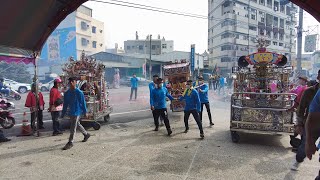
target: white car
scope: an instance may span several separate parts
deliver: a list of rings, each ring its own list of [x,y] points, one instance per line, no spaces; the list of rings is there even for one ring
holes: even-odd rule
[[[40,89],[40,91],[44,92],[45,91],[49,91],[54,85],[54,80],[52,80],[46,83],[42,84],[39,85]]]
[[[26,93],[26,92],[31,90],[31,85],[26,83],[21,83],[8,79],[4,79],[4,84],[9,87],[10,87],[14,90],[19,92],[20,93]]]

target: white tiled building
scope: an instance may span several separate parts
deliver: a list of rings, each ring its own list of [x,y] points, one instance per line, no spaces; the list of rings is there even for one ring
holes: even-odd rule
[[[255,52],[257,51],[255,39],[259,36],[257,35],[265,37],[269,45],[267,48],[268,51],[280,53],[288,56],[288,59],[294,59],[296,50],[295,42],[296,32],[296,17],[297,7],[291,3],[281,6],[279,0],[208,0],[208,14],[209,18],[208,25],[208,40],[209,62],[209,66],[213,67],[217,64],[220,69],[225,72],[230,71],[231,67],[237,65],[237,61],[240,56]]]
[[[80,6],[76,11],[75,19],[76,23],[76,27],[77,57],[80,57],[81,53],[83,50],[89,55],[104,51],[105,51],[104,36],[104,23],[93,18],[92,15],[92,9],[89,8],[85,6]]]

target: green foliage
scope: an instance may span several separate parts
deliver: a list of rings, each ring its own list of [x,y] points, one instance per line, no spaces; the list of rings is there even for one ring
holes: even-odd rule
[[[18,64],[13,64],[15,63],[8,64],[3,62],[1,63],[0,64],[0,77],[1,77],[9,79],[22,83],[31,83],[32,81],[31,76],[27,69],[27,65],[26,65],[22,63]]]

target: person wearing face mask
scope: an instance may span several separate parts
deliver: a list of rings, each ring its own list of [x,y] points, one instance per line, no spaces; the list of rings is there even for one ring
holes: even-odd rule
[[[204,107],[204,104],[207,110],[208,115],[210,124],[210,126],[212,126],[215,124],[212,122],[212,118],[211,114],[209,101],[208,94],[208,89],[209,91],[208,85],[204,83],[204,80],[202,76],[201,75],[198,79],[199,85],[195,87],[199,94],[201,104],[200,121],[202,122],[203,105]]]
[[[184,100],[186,101],[186,105],[184,111],[184,118],[185,128],[186,128],[184,132],[187,133],[189,129],[188,122],[190,114],[192,114],[197,124],[200,131],[200,137],[203,138],[204,138],[204,134],[201,121],[200,120],[199,114],[201,111],[201,104],[198,92],[192,87],[192,80],[188,80],[186,85],[186,89],[182,95],[179,99],[180,101]]]
[[[62,131],[60,124],[58,119],[63,108],[63,101],[60,90],[59,89],[61,85],[62,81],[60,78],[58,78],[54,80],[54,85],[51,89],[50,92],[49,107],[48,111],[51,112],[52,119],[53,125],[53,133],[52,135],[54,136],[63,134]]]
[[[167,132],[169,136],[173,133],[172,132],[167,114],[166,101],[166,97],[167,97],[171,100],[175,99],[170,95],[165,87],[163,87],[163,80],[160,78],[158,78],[156,82],[157,86],[157,87],[152,90],[151,94],[151,98],[150,103],[152,112],[153,112],[154,121],[156,128],[155,126],[155,131],[158,131],[159,126],[159,122],[158,120],[160,115],[163,118],[165,126],[166,126]]]
[[[149,83],[150,100],[150,107],[152,103],[152,101],[151,94],[153,89],[157,88],[158,84],[157,85],[157,81],[159,77],[158,75],[153,75],[153,81]],[[160,118],[160,126],[161,126],[165,125],[163,123],[163,119],[161,115]]]

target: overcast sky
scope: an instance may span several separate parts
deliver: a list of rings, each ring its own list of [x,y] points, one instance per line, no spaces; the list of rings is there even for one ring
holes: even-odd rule
[[[123,42],[126,40],[135,39],[135,32],[138,31],[139,37],[141,39],[145,39],[148,34],[152,34],[154,39],[160,34],[162,39],[163,35],[166,40],[174,40],[175,50],[190,51],[190,44],[196,44],[196,53],[203,53],[207,48],[207,40],[208,22],[207,20],[167,14],[137,9],[106,4],[102,3],[89,1],[83,4],[93,9],[93,17],[105,23],[105,37],[107,48],[113,48],[115,43],[118,43],[120,47],[123,47]],[[208,0],[122,0],[125,1],[140,4],[142,4],[179,11],[202,15],[206,16],[208,13]],[[308,30],[308,26],[316,25],[320,24],[311,16],[307,14],[304,19],[305,23],[303,28]]]

